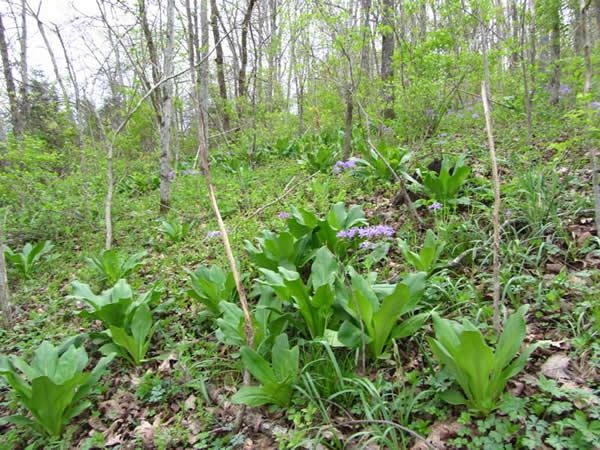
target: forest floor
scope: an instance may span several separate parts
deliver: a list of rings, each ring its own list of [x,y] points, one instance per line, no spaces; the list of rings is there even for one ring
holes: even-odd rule
[[[241,384],[241,365],[238,349],[220,344],[209,321],[201,314],[202,306],[188,297],[189,271],[206,264],[226,265],[221,240],[209,232],[216,230],[201,175],[179,175],[173,185],[173,215],[195,222],[184,241],[170,244],[158,231],[157,190],[139,195],[117,194],[115,208],[115,246],[128,254],[147,250],[142,268],[127,279],[132,286],[143,291],[158,281],[164,286],[163,301],[170,302],[152,342],[148,362],[134,370],[122,360],[114,361],[104,378],[91,408],[73,421],[60,442],[47,442],[21,427],[0,425],[0,448],[322,448],[428,448],[398,426],[428,437],[437,448],[598,448],[600,444],[600,404],[598,399],[600,356],[600,241],[595,236],[587,151],[577,129],[565,130],[560,124],[536,130],[535,144],[525,151],[521,131],[509,123],[496,124],[503,194],[501,300],[508,311],[529,303],[526,343],[544,342],[531,357],[524,371],[508,382],[508,392],[497,411],[484,418],[445,403],[436,396],[451,383],[432,358],[425,337],[432,334],[429,322],[411,338],[399,340],[386,358],[378,359],[362,373],[352,352],[329,354],[319,345],[300,341],[303,366],[313,361],[310,374],[288,408],[248,408],[240,431],[230,432],[240,407],[227,401]],[[442,267],[431,276],[425,295],[426,302],[448,317],[474,317],[491,337],[491,194],[484,134],[479,129],[471,129],[431,138],[413,159],[420,165],[441,154],[465,154],[472,171],[458,207],[432,210],[425,205],[418,208],[424,224],[417,228],[407,217],[406,207],[391,204],[397,188],[393,183],[358,178],[351,173],[310,173],[291,156],[265,161],[235,174],[214,163],[214,177],[221,210],[243,273],[251,271],[243,246],[244,240],[253,240],[263,229],[282,229],[285,221],[277,216],[292,204],[325,215],[336,201],[362,206],[370,223],[390,225],[396,230],[388,255],[372,267],[383,281],[393,279],[408,268],[395,239],[421,243],[426,229],[432,228],[447,241]],[[77,279],[99,290],[101,286],[84,259],[101,251],[104,239],[101,218],[92,226],[79,226],[63,216],[60,220],[75,230],[67,239],[53,239],[57,247],[29,281],[9,272],[16,315],[12,328],[0,331],[0,354],[28,354],[45,338],[57,342],[75,334],[91,331],[89,321],[76,315],[84,307],[69,296],[71,283]],[[0,416],[16,412],[17,404],[0,385]]]

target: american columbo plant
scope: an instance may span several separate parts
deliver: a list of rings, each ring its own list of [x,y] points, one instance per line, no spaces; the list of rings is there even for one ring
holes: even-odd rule
[[[54,246],[49,240],[44,242],[40,242],[34,245],[27,243],[20,252],[16,252],[8,247],[5,248],[4,252],[6,260],[10,262],[21,274],[24,278],[31,278],[33,272],[36,267],[44,256],[51,252]]]
[[[32,419],[18,414],[0,419],[0,423],[11,423],[28,425],[36,431],[54,438],[60,437],[66,425],[75,417],[89,407],[91,403],[85,399],[97,384],[109,363],[114,359],[114,354],[110,354],[100,359],[92,371],[85,371],[89,358],[84,348],[71,345],[64,352],[45,340],[36,350],[30,365],[20,358],[0,356],[0,372],[20,402],[30,413]]]
[[[452,404],[463,404],[482,414],[487,414],[495,409],[509,379],[519,373],[524,367],[530,354],[537,346],[529,346],[517,356],[526,333],[525,315],[529,305],[523,305],[507,319],[504,329],[497,342],[495,351],[487,345],[481,331],[465,318],[461,323],[439,317],[435,312],[433,318],[435,338],[428,338],[434,356],[446,369],[458,384],[463,392],[452,390],[444,393],[442,398]]]
[[[127,277],[132,272],[143,264],[143,259],[148,253],[144,251],[128,256],[124,255],[116,249],[103,250],[99,255],[87,258],[86,259],[88,263],[108,285],[114,285],[119,279]]]

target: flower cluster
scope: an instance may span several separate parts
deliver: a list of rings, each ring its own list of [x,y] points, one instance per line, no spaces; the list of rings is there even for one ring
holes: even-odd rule
[[[207,234],[207,238],[215,238],[220,236],[221,235],[220,231],[216,230],[218,231],[209,231]]]
[[[589,104],[589,107],[593,110],[600,111],[600,102],[598,101],[594,101]]]
[[[347,161],[337,161],[334,166],[333,170],[335,173],[339,173],[343,171],[349,170],[355,167],[356,165],[356,161],[352,159],[351,159]]]
[[[282,211],[283,212],[279,212],[277,216],[281,219],[287,219],[291,217],[291,216],[288,212]]]
[[[442,208],[442,204],[436,201],[437,202],[435,202],[428,206],[429,211],[441,209]]]
[[[353,227],[347,230],[340,231],[335,235],[339,238],[353,239],[356,237],[370,239],[382,237],[390,237],[394,235],[395,231],[392,227],[384,225],[374,225],[376,226],[360,227]]]
[[[571,91],[570,87],[569,86],[565,84],[561,84],[559,88],[559,91],[561,95],[566,95],[570,93]]]

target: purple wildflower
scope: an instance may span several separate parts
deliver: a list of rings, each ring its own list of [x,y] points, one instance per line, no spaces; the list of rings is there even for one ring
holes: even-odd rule
[[[341,230],[335,235],[339,238],[353,239],[357,237],[365,239],[365,238],[369,239],[383,237],[390,237],[394,235],[395,231],[392,227],[384,225],[374,225],[376,226],[359,227],[354,227],[347,230]]]
[[[359,246],[360,249],[370,249],[374,247],[374,245],[372,242],[368,241],[365,241],[359,244]]]
[[[356,166],[356,161],[352,159],[351,159],[347,161],[341,161],[341,160],[336,162],[333,170],[335,173],[339,173],[353,168]]]
[[[473,113],[472,116],[473,119],[479,119],[480,117],[481,116],[477,113]]]
[[[473,107],[472,106],[468,106],[467,108],[466,106],[466,111],[472,112],[473,111]]]
[[[570,93],[571,91],[570,87],[569,86],[565,84],[561,84],[559,88],[559,91],[561,95],[566,95]]]
[[[439,132],[438,137],[439,137],[443,138],[448,136],[448,133],[444,132],[440,133]]]
[[[392,227],[384,225],[377,225],[375,226],[363,227],[358,230],[359,237],[365,238],[389,237],[393,235],[395,231]]]
[[[430,211],[435,210],[441,209],[442,208],[442,204],[436,201],[437,202],[432,203],[428,208]]]
[[[359,228],[355,227],[354,227],[347,230],[342,230],[340,231],[335,235],[339,238],[343,238],[352,239],[357,236],[359,232]]]
[[[209,231],[207,234],[207,238],[212,238],[219,237],[221,233],[219,232],[221,231]]]
[[[283,219],[287,219],[291,217],[291,215],[287,212],[283,211],[278,213],[278,218]]]
[[[598,101],[594,101],[589,104],[589,107],[593,110],[600,111],[600,102]]]
[[[172,170],[168,172],[167,175],[168,180],[170,181],[174,180],[176,175],[175,171]]]
[[[429,117],[433,117],[434,115],[434,110],[432,108],[428,108],[426,111],[426,115]]]

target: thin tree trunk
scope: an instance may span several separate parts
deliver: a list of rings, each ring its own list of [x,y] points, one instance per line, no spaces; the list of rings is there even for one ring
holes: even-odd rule
[[[241,27],[241,43],[240,56],[241,64],[238,77],[238,96],[243,98],[246,94],[246,74],[248,58],[247,45],[247,37],[249,29],[250,21],[253,9],[256,3],[256,0],[249,0],[248,4]]]
[[[383,23],[382,40],[381,71],[381,77],[384,87],[383,98],[385,106],[384,105],[383,117],[386,119],[395,119],[394,104],[394,96],[393,73],[392,58],[394,50],[394,35],[393,31],[394,19],[394,0],[383,0],[383,8],[382,25]]]
[[[345,130],[343,151],[344,159],[346,160],[350,157],[351,149],[352,130],[353,124],[353,93],[350,85],[346,90],[346,99],[345,126]]]
[[[557,6],[557,10],[553,12],[553,20],[551,32],[551,49],[552,71],[551,83],[550,87],[551,91],[550,96],[550,103],[554,105],[558,104],[560,96],[560,87],[561,67],[560,63],[561,53],[560,30],[560,13]]]
[[[361,0],[362,22],[361,39],[362,43],[361,50],[361,57],[360,64],[361,70],[366,76],[367,80],[371,79],[370,48],[371,32],[369,23],[371,8],[371,0]]]
[[[488,96],[489,89],[487,85],[487,80],[483,80],[481,86],[481,94],[483,102],[489,151],[492,169],[492,182],[494,194],[493,225],[493,318],[493,324],[497,332],[500,332],[501,327],[500,320],[500,224],[500,211],[501,207],[500,186],[500,182],[496,155],[491,113]]]
[[[5,247],[4,238],[4,230],[7,214],[6,212],[0,224],[0,310],[2,314],[2,317],[0,321],[5,327],[8,327],[12,318],[12,308],[10,300],[10,294],[8,284],[7,270],[4,252]]]
[[[21,112],[24,124],[24,127],[27,122],[30,114],[30,108],[28,91],[29,89],[28,63],[27,56],[27,39],[28,35],[27,30],[27,9],[26,0],[21,0],[21,32],[19,40],[20,48],[20,61],[21,79],[20,90]]]
[[[591,45],[587,28],[587,21],[588,11],[592,0],[581,0],[581,18],[580,22],[582,43],[583,45],[583,51],[585,66],[584,88],[583,91],[586,94],[590,92],[593,74],[593,68],[590,49]]]
[[[217,79],[223,110],[222,114],[223,120],[223,127],[225,132],[229,131],[231,127],[228,109],[228,99],[224,68],[224,55],[220,37],[219,26],[219,14],[216,2],[216,0],[210,0],[211,4],[211,24],[214,43],[215,41],[215,51],[216,55],[215,60],[217,75]]]
[[[8,51],[8,45],[6,39],[4,26],[1,12],[0,14],[0,56],[2,60],[5,81],[10,110],[12,128],[15,136],[21,136],[23,129],[23,122],[19,106],[14,79],[12,73]]]
[[[593,175],[592,176],[594,203],[595,214],[596,232],[597,236],[600,237],[600,165],[598,161],[598,151],[595,143],[591,143],[591,148],[590,155]]]
[[[160,213],[166,213],[170,208],[170,186],[172,177],[171,160],[171,137],[173,84],[173,80],[167,80],[164,84],[162,91],[161,120],[160,125],[160,141],[161,145],[160,164]],[[167,78],[173,76],[174,40],[174,16],[175,4],[174,0],[168,0],[167,7],[167,41],[164,53],[164,77]]]

